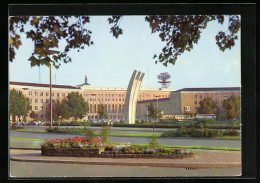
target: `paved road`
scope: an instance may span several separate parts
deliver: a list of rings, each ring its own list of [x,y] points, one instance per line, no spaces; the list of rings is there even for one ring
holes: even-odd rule
[[[135,166],[122,166],[100,165],[95,165],[73,164],[49,163],[44,163],[18,162],[10,161],[10,177],[17,178],[23,178],[34,177],[41,178],[56,177],[131,177],[182,177],[215,176],[239,176],[241,173],[241,168],[214,168],[210,169],[208,168],[202,169],[188,170],[184,168],[171,168],[157,167]]]
[[[158,138],[158,143],[161,145],[170,145],[191,146],[198,146],[219,147],[226,147],[241,148],[241,140],[237,139],[220,139],[198,138],[194,138],[174,137],[160,137],[162,138]],[[71,134],[49,133],[29,132],[10,131],[10,137],[13,138],[19,138],[40,139],[61,139],[69,137],[81,136],[85,136],[83,135]],[[124,143],[128,143],[126,142],[145,144],[149,143],[149,141],[147,137],[123,137],[111,136],[110,139],[111,142]],[[11,140],[10,142],[10,146],[13,147],[21,147],[24,143],[25,145],[29,143],[34,145],[39,147],[40,142],[35,142],[33,141],[27,142],[15,140]]]

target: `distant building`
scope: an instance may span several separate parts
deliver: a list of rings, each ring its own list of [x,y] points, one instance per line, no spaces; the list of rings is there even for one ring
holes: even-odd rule
[[[105,104],[106,108],[109,119],[116,119],[120,120],[123,119],[124,111],[124,106],[127,88],[113,87],[94,87],[88,84],[89,83],[85,83],[77,86],[61,85],[52,85],[52,99],[54,104],[57,99],[62,99],[72,92],[79,92],[83,97],[89,104],[90,110],[89,112],[83,120],[93,120],[95,115],[95,120],[99,120],[101,118],[97,112],[97,108],[98,104]],[[30,83],[22,82],[10,82],[9,87],[10,90],[15,89],[21,92],[26,95],[29,99],[32,106],[32,110],[36,112],[36,120],[45,121],[50,121],[46,115],[50,102],[50,91],[49,84]],[[174,89],[166,88],[141,88],[139,92],[137,101],[150,100],[156,99],[155,95],[161,99],[170,97],[170,92],[175,91]]]
[[[199,102],[208,97],[215,101],[218,107],[223,111],[223,104],[225,99],[228,98],[233,95],[238,96],[240,96],[240,87],[218,87],[216,88],[186,88],[175,91],[172,91],[169,98],[163,98],[165,99],[158,98],[158,107],[161,112],[162,110],[164,115],[187,114],[195,114],[198,112]],[[151,100],[146,100],[138,101],[137,105],[137,109],[136,118],[139,119],[143,119],[147,118],[147,109],[146,105],[150,102],[152,102],[156,108],[157,106],[157,102],[156,98]]]

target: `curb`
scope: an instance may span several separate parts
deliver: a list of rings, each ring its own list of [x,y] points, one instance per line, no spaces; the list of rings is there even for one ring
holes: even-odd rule
[[[141,162],[140,159],[136,162],[132,161],[123,161],[119,162],[113,161],[113,158],[109,159],[111,161],[92,161],[72,160],[62,160],[52,159],[52,160],[41,158],[43,159],[37,159],[32,156],[15,156],[10,158],[11,161],[29,162],[48,163],[53,163],[74,164],[78,164],[99,165],[106,165],[127,166],[142,166],[161,167],[182,168],[224,168],[237,167],[241,167],[241,163],[239,162],[170,162],[172,163],[166,162]]]

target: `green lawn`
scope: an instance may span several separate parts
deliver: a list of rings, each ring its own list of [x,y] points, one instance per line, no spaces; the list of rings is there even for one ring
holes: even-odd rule
[[[236,148],[220,147],[214,147],[198,146],[184,146],[168,145],[159,145],[159,147],[162,147],[177,148],[194,149],[209,150],[219,150],[236,151],[241,151],[241,148]],[[44,141],[44,139],[37,139],[21,138],[9,138],[12,140],[20,140],[37,141]],[[114,144],[126,144],[124,143],[111,143]],[[148,145],[146,144],[136,144],[137,145]],[[132,144],[132,145],[136,145],[134,144]]]

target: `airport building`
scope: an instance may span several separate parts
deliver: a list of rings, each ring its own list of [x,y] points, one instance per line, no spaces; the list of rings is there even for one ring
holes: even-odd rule
[[[113,87],[97,87],[91,86],[86,82],[83,84],[75,86],[63,85],[52,85],[52,101],[54,104],[56,100],[64,98],[71,92],[79,92],[88,103],[90,110],[89,112],[83,120],[98,120],[101,118],[97,112],[97,106],[100,104],[105,104],[106,108],[109,119],[113,119],[122,120],[124,116],[124,107],[126,95],[127,88]],[[43,121],[49,121],[46,113],[49,109],[50,99],[50,85],[48,84],[33,83],[19,82],[12,82],[12,80],[9,84],[9,88],[10,90],[14,89],[18,91],[23,93],[29,99],[32,106],[32,110],[36,113],[36,120]],[[153,100],[157,98],[162,99],[166,99],[170,97],[170,93],[176,89],[168,88],[140,88],[138,95],[137,101],[142,101]],[[26,118],[29,119],[29,117]]]
[[[136,119],[146,119],[148,113],[146,105],[151,102],[152,102],[156,109],[158,104],[159,111],[162,111],[163,115],[171,115],[192,114],[196,114],[199,106],[199,102],[208,97],[215,101],[220,110],[223,111],[223,106],[224,100],[228,98],[233,95],[240,96],[241,92],[241,87],[217,87],[215,88],[185,88],[175,91],[171,91],[169,98],[162,98],[147,100],[138,101],[137,104]]]

